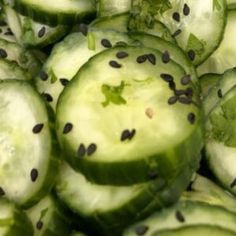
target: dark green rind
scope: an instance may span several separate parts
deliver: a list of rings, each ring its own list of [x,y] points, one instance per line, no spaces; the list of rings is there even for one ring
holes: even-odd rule
[[[95,4],[93,0],[84,0],[87,1],[91,1],[91,4],[95,5],[90,10],[78,9],[74,9],[74,12],[67,12],[63,10],[62,8],[60,12],[54,11],[54,9],[50,9],[48,8],[47,10],[38,8],[37,6],[25,4],[22,0],[16,0],[18,1],[14,1],[14,5],[13,7],[23,15],[31,18],[38,22],[47,24],[51,26],[57,26],[55,25],[65,24],[69,25],[81,22],[85,22],[95,18],[96,14],[96,9]]]
[[[235,223],[236,217],[235,213],[228,211],[224,207],[210,205],[206,203],[201,202],[185,201],[181,201],[174,205],[169,208],[163,209],[163,211],[157,212],[153,214],[144,220],[134,224],[128,228],[123,232],[123,236],[136,236],[136,232],[135,230],[138,226],[143,225],[147,226],[148,230],[144,236],[152,236],[154,232],[161,232],[164,230],[171,230],[180,229],[183,227],[189,227],[200,224],[205,224],[214,227],[223,227],[236,233],[236,227]],[[179,220],[176,216],[177,212],[178,212],[183,216],[184,220]]]
[[[181,174],[174,179],[169,181],[169,183],[163,187],[163,183],[156,181],[150,181],[144,184],[143,189],[139,196],[137,196],[120,207],[115,209],[103,212],[101,208],[100,211],[96,211],[91,215],[87,215],[73,205],[70,198],[65,199],[60,195],[60,191],[57,191],[57,194],[60,200],[65,204],[75,213],[82,217],[88,222],[93,225],[95,230],[99,230],[101,235],[121,235],[121,231],[130,224],[134,222],[142,219],[150,215],[154,211],[165,207],[176,202],[179,199],[180,195],[189,183],[192,173],[195,171],[190,169],[185,169]],[[80,217],[77,221],[80,222]],[[79,185],[78,190],[79,192]],[[85,195],[86,198],[86,192]]]
[[[236,232],[229,230],[226,228],[214,226],[206,225],[207,224],[203,224],[201,225],[197,225],[184,227],[177,229],[169,230],[165,230],[158,232],[154,233],[150,236],[187,236],[192,235],[190,236],[207,235],[222,236],[234,236],[236,233]]]

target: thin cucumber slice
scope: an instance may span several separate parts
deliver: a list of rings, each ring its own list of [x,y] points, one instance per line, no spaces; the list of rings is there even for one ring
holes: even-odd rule
[[[17,236],[21,235],[28,236],[33,236],[33,228],[31,223],[24,212],[14,205],[14,204],[3,198],[1,198],[0,201],[0,235],[3,236]]]
[[[236,121],[235,112],[236,90],[236,86],[232,87],[218,103],[209,115],[206,126],[207,130],[207,139],[206,146],[207,158],[210,168],[220,183],[232,193],[236,194],[235,185],[235,167],[234,163],[236,148],[236,140],[234,132],[235,128],[235,119]]]
[[[203,99],[205,99],[208,95],[209,94],[211,89],[214,87],[216,87],[218,83],[222,76],[221,74],[217,74],[209,73],[210,74],[205,74],[200,77],[199,80],[200,85],[201,89],[201,94]]]
[[[187,200],[205,202],[212,205],[216,205],[221,206],[225,208],[230,211],[236,212],[236,200],[234,196],[220,186],[205,177],[198,175],[197,174],[193,181],[190,185],[191,189],[191,191],[186,191],[182,194],[181,199],[183,200]]]
[[[115,228],[119,228],[120,230],[125,226],[153,212],[155,209],[162,208],[177,201],[181,193],[187,185],[193,171],[185,169],[175,180],[170,181],[170,183],[166,184],[159,180],[155,180],[140,184],[129,186],[117,186],[99,185],[91,183],[80,173],[76,172],[65,163],[60,167],[59,176],[56,186],[56,191],[59,198],[74,212],[88,220],[93,220],[96,224],[100,224],[102,228],[111,231]],[[152,202],[152,207],[145,211],[142,211]]]
[[[183,227],[178,229],[170,230],[166,230],[154,233],[150,236],[190,236],[188,235],[194,236],[205,235],[224,236],[234,236],[236,232],[226,229],[227,228],[213,226],[202,224],[203,225],[198,225]]]
[[[208,225],[214,227],[220,227],[225,228],[236,233],[236,223],[235,225],[236,215],[231,212],[226,210],[222,207],[210,205],[205,203],[186,201],[182,201],[169,208],[164,209],[162,212],[157,212],[146,219],[135,224],[124,231],[123,236],[137,236],[141,229],[146,229],[145,236],[149,236],[156,235],[157,232],[161,232],[164,230],[173,230],[177,229],[181,230],[182,227],[191,226],[202,224]]]
[[[0,59],[0,78],[1,80],[6,79],[11,79],[26,80],[30,81],[32,77],[24,70],[18,65],[14,62],[9,61],[4,59]]]
[[[97,13],[98,17],[102,17],[115,15],[121,13],[127,12],[130,10],[131,6],[131,1],[133,0],[98,0],[97,3]]]
[[[183,1],[173,0],[165,1],[165,3],[153,0],[149,1],[141,0],[134,0],[131,13],[130,25],[135,24],[137,28],[143,24],[148,26],[154,24],[156,19],[165,24],[175,38],[179,46],[188,54],[189,58],[193,61],[194,65],[198,65],[208,58],[211,53],[217,48],[222,39],[226,20],[226,4],[224,0],[207,0],[203,1],[189,0]],[[200,26],[204,25],[204,27]]]
[[[0,107],[2,116],[0,118],[1,123],[0,138],[1,161],[0,164],[0,186],[5,196],[23,206],[26,207],[40,200],[43,195],[48,192],[54,182],[57,160],[57,155],[54,138],[50,130],[50,124],[46,107],[43,100],[37,92],[26,82],[17,80],[5,80],[0,82]]]
[[[58,205],[53,197],[49,195],[49,196],[44,197],[41,201],[28,210],[26,212],[34,227],[34,236],[58,236],[56,235],[64,236],[68,236],[71,230],[70,229],[70,225],[65,219],[58,206]]]
[[[225,30],[223,39],[218,48],[202,65],[197,68],[197,71],[199,75],[206,73],[224,73],[224,71],[236,66],[235,60],[236,48],[233,42],[235,42],[236,38],[236,34],[234,34],[234,32],[236,24],[236,10],[229,10],[227,14],[227,22]]]
[[[119,32],[95,29],[91,29],[86,37],[83,33],[75,33],[66,37],[65,40],[55,46],[51,54],[45,64],[42,71],[35,81],[38,91],[41,93],[49,94],[51,99],[49,101],[54,111],[60,94],[68,83],[75,75],[82,65],[89,60],[89,58],[111,46],[113,46],[122,42],[126,44],[135,45],[143,45],[149,47],[153,47],[153,45],[165,55],[178,63],[185,69],[186,73],[190,74],[193,82],[197,84],[197,78],[195,70],[182,50],[175,45],[157,37],[140,33],[131,33],[127,34]]]
[[[198,95],[189,77],[180,66],[171,60],[167,63],[162,62],[162,54],[154,49],[139,47],[123,46],[103,51],[92,58],[79,71],[72,81],[68,84],[59,98],[56,115],[57,119],[56,124],[58,136],[67,161],[76,169],[84,173],[89,180],[104,184],[110,184],[127,185],[148,180],[153,173],[157,171],[159,177],[166,180],[173,177],[186,166],[191,165],[196,166],[196,159],[202,146],[201,125],[201,112],[199,108],[199,102]],[[181,93],[186,90],[191,91],[191,95]],[[119,59],[120,53],[127,55]],[[148,55],[149,59],[142,61]],[[171,102],[174,95],[175,101]],[[188,82],[184,83],[187,77]]]
[[[23,15],[28,16],[38,22],[41,22],[53,26],[61,24],[71,24],[79,22],[87,19],[88,18],[94,17],[96,10],[95,0],[65,0],[49,1],[45,2],[44,0],[19,0],[14,2],[14,8],[18,11]]]

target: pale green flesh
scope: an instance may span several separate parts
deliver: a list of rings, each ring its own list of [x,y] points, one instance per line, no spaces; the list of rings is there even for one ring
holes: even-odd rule
[[[183,227],[175,230],[169,230],[153,233],[151,236],[193,236],[205,235],[224,236],[234,236],[235,234],[236,233],[232,231],[227,229],[228,228],[211,226],[203,224],[201,225],[196,225],[187,227]]]
[[[35,193],[41,189],[46,174],[48,170],[48,164],[50,160],[49,155],[51,148],[51,143],[47,115],[44,107],[36,92],[28,85],[14,80],[14,81],[1,82],[0,87],[0,112],[5,115],[0,117],[1,128],[0,135],[0,151],[1,155],[0,164],[0,185],[6,193],[7,197],[15,201],[20,204],[24,203],[30,199]],[[44,127],[40,134],[35,134],[31,131],[35,125],[40,123],[44,123]],[[40,172],[35,183],[31,181],[31,177],[30,173],[33,168],[35,168]]]
[[[196,52],[196,59],[194,60],[194,64],[197,65],[206,59],[209,54],[215,49],[221,40],[222,34],[224,28],[225,20],[225,6],[224,1],[221,0],[216,2],[220,5],[218,7],[214,6],[213,0],[206,0],[202,1],[190,0],[182,1],[170,0],[171,5],[172,3],[172,8],[161,15],[157,19],[164,23],[170,30],[172,34],[176,32],[176,30],[181,29],[182,32],[175,38],[179,46],[185,50],[188,51],[192,49]],[[189,45],[189,39],[191,34],[195,36],[199,41],[196,45],[196,43]],[[188,5],[190,9],[190,14],[186,17],[183,12],[184,3]],[[172,17],[173,12],[179,12],[180,16],[180,22],[176,22]],[[211,36],[214,35],[214,37]]]
[[[216,51],[200,66],[198,67],[197,71],[199,75],[201,75],[205,73],[222,73],[226,70],[236,66],[235,57],[236,51],[236,47],[234,42],[236,41],[236,35],[235,31],[236,23],[236,10],[229,10],[227,14],[227,21],[223,39]]]
[[[212,226],[224,227],[225,228],[236,232],[236,226],[235,222],[236,218],[235,214],[226,210],[223,208],[216,206],[211,206],[207,204],[193,202],[183,201],[185,202],[180,202],[176,205],[170,208],[168,208],[159,213],[155,213],[146,219],[134,225],[129,228],[124,232],[123,236],[136,236],[135,230],[137,226],[142,225],[148,226],[149,230],[146,232],[145,236],[152,236],[154,232],[157,232],[163,230],[180,229],[185,226],[190,226],[200,224],[206,224]],[[179,211],[186,221],[183,222],[179,221],[176,216],[176,211]]]
[[[168,99],[173,95],[173,91],[170,90],[167,83],[160,78],[160,73],[168,73],[174,75],[177,88],[181,89],[185,88],[180,83],[179,79],[184,75],[184,71],[172,61],[167,64],[161,63],[161,54],[151,49],[127,47],[112,50],[104,52],[103,56],[98,55],[96,61],[95,59],[84,66],[80,72],[66,88],[60,98],[57,109],[57,130],[63,146],[69,144],[76,156],[79,143],[83,143],[86,146],[92,143],[96,143],[98,149],[88,161],[102,161],[109,162],[138,160],[164,152],[174,147],[187,138],[195,130],[195,125],[191,125],[186,118],[190,111],[198,115],[198,108],[192,104],[190,105],[185,105],[178,103],[173,106],[168,105]],[[101,90],[102,85],[119,86],[123,80],[125,85],[122,96],[127,103],[122,105],[109,104],[104,107],[102,103],[107,100]],[[116,54],[121,50],[125,50],[130,56],[119,61],[122,65],[122,69],[115,69],[109,66],[110,57],[114,59]],[[141,55],[155,52],[157,63],[156,67],[148,62],[142,65],[137,66],[136,58]],[[126,129],[136,129],[136,135],[132,141],[120,142],[121,133]],[[67,122],[74,124],[73,132],[68,135],[62,135],[61,133],[64,127]],[[97,76],[91,78],[91,73]],[[151,118],[146,114],[151,112]],[[118,122],[110,122],[115,119]],[[147,143],[142,140],[149,140]]]

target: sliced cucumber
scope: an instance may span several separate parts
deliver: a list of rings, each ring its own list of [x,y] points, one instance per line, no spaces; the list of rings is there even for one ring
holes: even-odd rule
[[[232,87],[218,103],[209,115],[207,123],[207,140],[206,144],[207,158],[209,166],[218,180],[222,184],[231,192],[235,194],[236,193],[235,166],[234,162],[236,150],[235,123],[236,118],[235,116],[236,86]]]
[[[156,209],[164,207],[177,201],[181,193],[187,185],[192,174],[192,170],[184,170],[176,179],[171,181],[167,184],[160,180],[155,180],[140,184],[129,186],[113,186],[92,184],[80,173],[76,172],[65,163],[60,167],[59,176],[56,187],[58,197],[74,212],[88,220],[93,220],[96,224],[100,224],[104,228],[112,232],[112,228],[118,228],[121,230],[125,226],[151,213]],[[144,211],[150,203],[152,203],[152,207]]]
[[[81,33],[74,33],[65,38],[65,40],[56,45],[43,68],[43,72],[36,79],[36,85],[39,92],[42,93],[50,94],[51,98],[50,103],[54,110],[59,96],[62,91],[67,84],[75,75],[80,68],[89,58],[102,51],[121,42],[132,45],[143,45],[149,47],[153,47],[153,45],[165,55],[169,56],[172,59],[183,66],[186,72],[191,75],[193,81],[197,84],[197,80],[195,70],[181,49],[177,47],[173,44],[154,36],[138,33],[133,33],[127,34],[119,32],[95,29],[91,29],[86,37]]]
[[[50,189],[54,182],[57,160],[57,156],[54,138],[50,130],[50,125],[47,110],[43,100],[33,88],[27,82],[16,80],[5,80],[0,82],[0,107],[2,116],[0,118],[1,122],[0,139],[1,160],[0,165],[0,186],[5,196],[26,207],[38,201]]]
[[[18,65],[14,62],[9,61],[4,59],[0,59],[0,78],[1,80],[6,79],[10,79],[27,80],[31,80],[31,76],[24,70]]]
[[[209,204],[221,206],[225,208],[230,211],[236,212],[236,200],[234,196],[232,195],[227,191],[215,183],[208,179],[202,176],[198,175],[197,174],[194,180],[190,185],[191,187],[191,191],[187,191],[182,194],[181,199],[183,200],[187,200],[205,202]]]
[[[131,6],[131,1],[133,0],[98,0],[97,3],[97,13],[98,17],[112,16],[113,15],[126,12],[130,10]]]
[[[224,209],[223,207],[215,206],[204,203],[186,201],[182,201],[169,208],[164,209],[162,212],[158,212],[152,215],[146,219],[136,224],[125,230],[123,236],[137,236],[140,231],[145,231],[145,236],[158,235],[155,233],[160,232],[160,233],[164,230],[173,230],[180,229],[187,226],[192,226],[200,224],[203,224],[214,227],[221,227],[234,232],[235,235],[236,231],[236,225],[235,223],[236,219],[236,215],[233,213]]]
[[[223,39],[218,48],[201,66],[199,66],[197,70],[199,75],[206,73],[224,73],[224,71],[231,68],[236,66],[235,60],[236,48],[233,42],[235,42],[236,38],[236,34],[234,33],[236,25],[236,10],[229,10],[227,14],[227,22],[225,30]]]
[[[13,9],[9,6],[4,6],[7,21],[19,44],[24,45],[28,47],[43,47],[50,44],[55,42],[65,35],[67,32],[69,27],[64,25],[58,25],[54,27],[51,27],[45,24],[41,24],[32,20],[31,18],[23,16],[18,13]]]
[[[57,109],[57,120],[56,124],[58,137],[66,159],[75,169],[83,172],[89,180],[104,184],[110,184],[127,185],[148,180],[150,173],[158,171],[159,177],[166,180],[173,177],[187,165],[195,166],[202,143],[201,130],[201,113],[198,106],[199,102],[198,95],[189,77],[180,66],[171,60],[167,63],[162,62],[162,54],[158,51],[148,48],[123,46],[103,51],[95,56],[81,68],[79,72],[63,91],[59,99]],[[174,95],[180,91],[187,91],[191,91],[191,95]],[[120,58],[119,55],[125,53],[125,57]],[[177,100],[173,101],[173,96],[177,96]],[[148,59],[142,62],[147,55]],[[187,77],[188,83],[184,82]]]
[[[170,230],[166,230],[159,232],[154,233],[150,236],[187,236],[191,235],[192,236],[207,235],[222,236],[234,236],[236,232],[220,227],[206,225],[204,224],[200,225],[196,225],[192,226],[182,227],[178,229]]]
[[[142,24],[150,25],[155,24],[155,20],[159,20],[166,25],[174,36],[177,42],[182,49],[186,51],[190,59],[193,61],[194,65],[198,65],[208,58],[211,53],[217,48],[223,36],[226,19],[226,4],[224,0],[207,0],[203,1],[189,0],[182,1],[174,0],[163,2],[153,0],[149,1],[141,0],[134,0],[132,8],[131,24],[133,20],[136,24],[142,28]],[[200,26],[204,25],[204,27]]]
[[[15,9],[19,11],[23,15],[28,16],[35,20],[35,21],[45,23],[54,26],[60,24],[69,24],[79,22],[87,18],[94,17],[96,11],[95,0],[65,0],[49,1],[45,2],[44,0],[17,0],[19,1],[14,1],[14,5]]]
[[[27,217],[26,214],[13,204],[5,199],[1,198],[0,201],[0,235],[3,236],[29,236],[33,236],[33,229],[32,225],[30,221]]]
[[[70,231],[70,226],[69,222],[66,222],[65,218],[60,211],[60,210],[56,202],[52,196],[47,196],[44,198],[38,203],[31,208],[26,212],[34,227],[34,236],[59,236],[57,235],[64,236],[68,236],[71,230]]]

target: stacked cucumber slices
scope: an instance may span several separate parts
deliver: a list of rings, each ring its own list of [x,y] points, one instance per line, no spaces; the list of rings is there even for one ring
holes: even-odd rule
[[[236,10],[236,1],[214,0],[159,0],[112,0],[60,0],[56,1],[16,0],[1,0],[0,5],[0,171],[0,236],[77,236],[82,235],[95,236],[159,236],[212,234],[221,236],[236,235],[236,180],[234,159],[236,155],[236,71],[234,37],[234,29]]]

